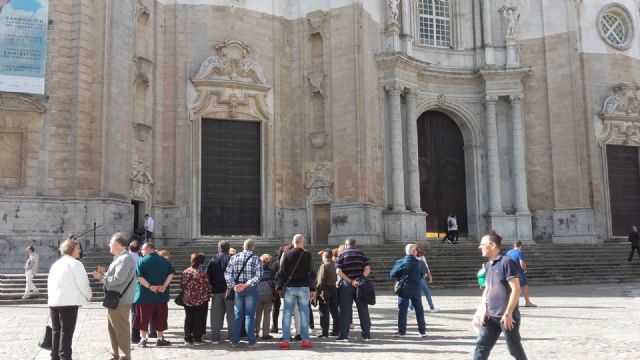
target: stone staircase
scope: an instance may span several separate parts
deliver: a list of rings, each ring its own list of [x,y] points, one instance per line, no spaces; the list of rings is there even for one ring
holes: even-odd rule
[[[608,243],[600,245],[535,245],[524,247],[529,268],[529,283],[534,286],[541,284],[562,284],[640,281],[640,261],[636,257],[632,263],[627,262],[629,246],[623,243]],[[427,259],[433,275],[432,288],[477,287],[476,272],[485,261],[481,256],[476,243],[443,244],[438,240],[428,240],[426,244],[427,252]],[[404,244],[386,244],[381,246],[367,246],[362,248],[370,259],[372,270],[371,278],[379,291],[390,290],[393,283],[388,274],[395,261],[404,255]],[[24,291],[25,281],[24,274],[0,275],[0,304],[46,303],[46,274],[42,273],[35,278],[35,284],[41,292],[27,300],[20,299]],[[189,265],[190,254],[194,252],[203,252],[209,258],[217,253],[217,240],[205,240],[192,241],[183,245],[165,247],[172,255],[171,261],[178,274],[174,278],[171,289],[173,297],[179,292],[179,273]],[[107,249],[97,249],[87,253],[82,260],[88,272],[92,271],[99,265],[108,266],[112,258]],[[256,254],[270,253],[275,256],[279,243],[257,243]],[[103,298],[101,284],[91,278],[91,285],[94,292],[94,301],[99,301]],[[232,246],[238,250],[242,249],[242,240],[231,240]],[[308,250],[315,254],[326,246],[307,246]],[[314,255],[314,265],[319,266],[320,258]]]

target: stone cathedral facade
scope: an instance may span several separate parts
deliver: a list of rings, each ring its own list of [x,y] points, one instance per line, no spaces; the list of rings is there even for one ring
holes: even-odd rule
[[[157,241],[173,244],[209,236],[253,236],[262,241],[282,241],[303,232],[312,244],[337,243],[350,235],[365,245],[423,240],[426,234],[443,233],[449,213],[457,215],[461,235],[475,240],[493,228],[507,239],[541,243],[600,243],[625,234],[640,221],[640,1],[633,0],[50,0],[45,96],[0,92],[0,269],[21,269],[23,247],[33,243],[51,261],[57,242],[69,233],[81,233],[99,224],[99,245],[116,229],[132,233],[147,212],[155,218]]]

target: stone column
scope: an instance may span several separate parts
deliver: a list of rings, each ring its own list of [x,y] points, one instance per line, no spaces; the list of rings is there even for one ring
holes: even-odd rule
[[[491,0],[483,0],[482,5],[482,21],[483,37],[483,41],[485,52],[485,65],[494,65],[495,61],[494,50],[492,42],[491,17]]]
[[[416,90],[412,90],[406,94],[406,105],[407,123],[406,121],[407,131],[408,157],[409,173],[409,191],[408,208],[414,212],[421,212],[420,201],[420,180],[419,167],[418,144],[417,118],[415,109],[416,105],[417,94]]]
[[[491,214],[502,214],[502,205],[500,183],[500,177],[498,145],[496,115],[496,103],[498,99],[496,96],[487,96],[485,99],[486,123],[486,132],[488,180],[489,194],[489,209]]]
[[[412,46],[413,38],[411,32],[411,5],[409,0],[402,0],[402,5],[401,18],[403,38],[403,50],[407,55],[412,56],[413,52]]]
[[[513,161],[515,189],[515,201],[516,213],[529,213],[527,197],[527,193],[525,155],[525,138],[523,120],[522,104],[520,95],[509,96],[510,98],[513,126]]]
[[[406,211],[404,196],[404,178],[403,157],[402,134],[401,103],[401,97],[402,89],[394,86],[386,87],[390,97],[390,140],[391,144],[390,149],[392,172],[391,170],[392,193],[391,205],[393,211]]]

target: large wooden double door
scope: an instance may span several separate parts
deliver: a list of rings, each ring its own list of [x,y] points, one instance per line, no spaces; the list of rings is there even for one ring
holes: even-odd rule
[[[464,153],[464,141],[460,130],[456,123],[446,114],[435,111],[429,111],[422,114],[417,121],[418,132],[421,206],[422,210],[428,213],[427,222],[427,232],[446,232],[446,222],[448,214],[456,214],[460,235],[467,235],[467,227],[466,188]]]
[[[201,235],[261,235],[261,175],[260,123],[247,121],[208,119],[202,119],[201,196]]]
[[[607,145],[606,147],[611,215],[612,232],[614,236],[625,236],[629,234],[632,226],[640,226],[640,167],[639,148],[627,146]]]

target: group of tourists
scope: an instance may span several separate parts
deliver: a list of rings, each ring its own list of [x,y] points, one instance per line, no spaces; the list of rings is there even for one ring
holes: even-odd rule
[[[321,264],[317,269],[313,264],[314,255],[305,249],[304,235],[296,234],[291,243],[281,248],[275,261],[270,254],[256,255],[254,239],[245,240],[242,251],[235,254],[228,241],[218,242],[218,253],[207,262],[204,253],[191,254],[189,267],[182,272],[179,295],[175,302],[184,307],[184,344],[204,343],[208,313],[211,325],[210,340],[215,344],[223,343],[222,329],[226,317],[226,339],[236,349],[245,335],[250,349],[260,348],[257,338],[267,340],[272,339],[271,333],[278,333],[279,316],[282,305],[280,349],[289,349],[293,340],[300,340],[301,349],[313,348],[309,329],[314,327],[312,306],[319,306],[321,330],[317,338],[334,336],[337,342],[348,341],[353,322],[352,306],[356,304],[362,340],[371,341],[371,322],[368,306],[375,304],[375,291],[369,277],[371,270],[368,257],[357,248],[355,239],[348,238],[340,248],[320,251]],[[170,261],[156,252],[153,242],[129,242],[123,233],[115,233],[108,244],[114,259],[108,268],[98,267],[91,275],[104,285],[112,359],[131,359],[131,344],[137,342],[139,347],[147,347],[153,334],[156,338],[155,346],[172,345],[163,335],[168,328],[169,287],[175,272]],[[501,238],[495,234],[483,236],[480,246],[483,256],[488,258],[485,287],[479,312],[476,316],[482,319],[474,359],[486,359],[500,333],[504,331],[510,353],[517,359],[526,359],[519,338],[520,316],[517,305],[521,290],[520,262],[500,252]],[[48,280],[49,304],[52,327],[52,359],[71,359],[72,349],[71,344],[79,307],[91,300],[92,293],[85,268],[80,261],[80,245],[76,239],[69,238],[60,245],[61,258],[51,267]],[[428,284],[432,279],[422,245],[409,243],[405,248],[406,256],[397,260],[389,275],[397,281],[394,291],[398,297],[397,338],[407,334],[407,314],[411,308],[415,312],[419,333],[423,338],[427,333],[421,297],[425,296],[432,312],[439,311],[433,305]],[[292,338],[292,317],[295,321],[296,336]],[[115,297],[115,305],[106,300]],[[527,298],[527,306],[533,306]]]

